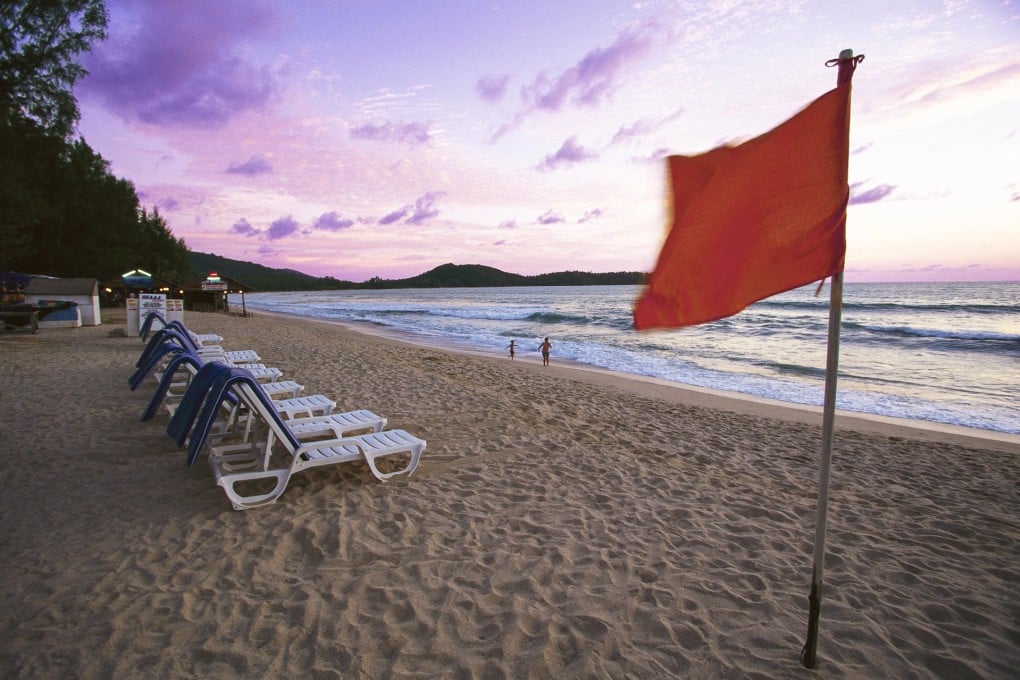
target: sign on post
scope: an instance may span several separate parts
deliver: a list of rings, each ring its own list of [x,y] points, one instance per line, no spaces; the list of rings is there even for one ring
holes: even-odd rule
[[[139,324],[143,323],[150,313],[155,312],[159,313],[163,319],[167,319],[167,302],[165,294],[143,293],[139,293]]]

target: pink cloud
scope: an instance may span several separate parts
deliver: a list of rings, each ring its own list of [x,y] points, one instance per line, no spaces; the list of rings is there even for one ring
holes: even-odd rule
[[[246,237],[255,237],[260,235],[261,231],[250,224],[246,219],[242,218],[229,229],[233,233],[239,234]]]
[[[561,223],[565,222],[564,218],[553,210],[549,210],[537,219],[537,223],[540,224],[545,225]]]
[[[543,161],[538,167],[539,170],[551,170],[561,165],[567,164],[568,165],[595,159],[599,156],[597,153],[580,145],[575,135],[566,140],[560,148],[555,154],[547,155]]]
[[[413,211],[406,221],[409,224],[421,224],[435,217],[440,213],[436,204],[439,198],[446,195],[442,192],[430,192],[417,199]]]
[[[387,122],[380,125],[372,124],[365,124],[351,129],[350,135],[352,139],[403,143],[410,144],[428,144],[430,139],[427,123],[408,123],[400,124]]]
[[[851,196],[849,202],[850,205],[873,203],[881,200],[887,197],[895,188],[894,186],[885,184],[879,185],[873,188],[861,191],[863,182],[851,184]]]
[[[583,106],[594,106],[612,93],[616,86],[619,75],[632,63],[645,56],[653,44],[654,33],[652,24],[646,24],[638,28],[625,31],[619,35],[613,44],[605,48],[596,48],[587,53],[578,63],[552,78],[541,74],[522,93],[526,102],[540,109],[557,110],[568,102]]]
[[[134,33],[112,33],[109,40],[96,46],[83,62],[90,73],[81,83],[80,91],[84,96],[97,98],[109,110],[125,120],[136,120],[162,126],[219,127],[236,114],[263,106],[276,90],[276,79],[270,69],[240,57],[238,47],[242,42],[268,34],[277,19],[268,3],[233,0],[211,3],[200,0],[183,0],[176,2],[137,2],[140,24]]]
[[[487,76],[480,79],[476,84],[476,90],[483,100],[490,101],[497,101],[502,99],[507,87],[510,75],[502,75],[500,76]]]
[[[411,206],[407,205],[386,215],[379,219],[378,223],[381,225],[388,225],[399,221],[407,215],[411,208]]]
[[[673,113],[660,119],[655,120],[641,119],[629,125],[620,127],[614,135],[609,144],[611,146],[623,141],[633,138],[644,136],[655,132],[674,120],[680,117],[685,109],[681,108]]]
[[[439,215],[439,210],[436,204],[439,198],[445,196],[445,192],[429,192],[418,198],[413,205],[406,205],[401,208],[386,215],[378,220],[379,225],[389,225],[403,220],[405,224],[420,225]]]
[[[292,235],[296,233],[300,230],[300,224],[290,215],[275,220],[266,231],[266,237],[270,240],[278,240]]]
[[[610,46],[605,48],[599,47],[588,52],[580,61],[557,75],[550,76],[543,72],[536,76],[532,83],[522,88],[521,95],[523,107],[510,122],[503,124],[493,135],[490,141],[495,141],[522,123],[524,119],[536,110],[557,111],[569,104],[587,107],[593,107],[610,97],[628,68],[649,53],[657,38],[659,27],[653,22],[649,21],[621,32]]]
[[[254,155],[247,161],[229,166],[226,171],[227,173],[253,176],[260,174],[264,174],[273,172],[273,168],[269,162],[264,156],[258,155]]]
[[[336,210],[331,212],[325,213],[316,218],[312,225],[312,229],[334,232],[340,231],[348,228],[354,225],[355,220],[342,218]]]

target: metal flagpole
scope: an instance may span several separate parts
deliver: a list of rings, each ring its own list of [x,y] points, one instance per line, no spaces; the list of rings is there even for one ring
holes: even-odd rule
[[[843,271],[831,276],[830,309],[828,331],[828,341],[823,412],[823,436],[820,469],[818,504],[816,518],[816,533],[809,612],[808,633],[801,659],[804,666],[812,669],[816,667],[816,659],[824,562],[828,497],[835,410],[843,288]],[[843,49],[839,55],[837,85],[850,82],[857,61],[863,57],[854,58],[852,49]]]

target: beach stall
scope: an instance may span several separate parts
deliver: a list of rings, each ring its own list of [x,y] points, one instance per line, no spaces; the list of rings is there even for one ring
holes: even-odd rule
[[[248,316],[244,296],[246,292],[253,292],[253,288],[234,279],[211,271],[206,277],[182,285],[184,304],[184,309],[189,310],[227,313],[242,316]]]
[[[136,298],[141,293],[163,294],[170,299],[179,299],[181,295],[181,290],[175,282],[159,277],[140,269],[135,269],[101,283],[101,290],[104,295],[107,304],[120,305],[133,293]]]
[[[109,304],[119,305],[125,303],[127,314],[127,331],[129,335],[137,334],[146,315],[151,311],[158,312],[167,322],[177,320],[183,322],[183,302],[180,298],[181,290],[175,283],[140,269],[136,269],[125,273],[118,277],[103,282],[103,290]]]
[[[50,310],[39,321],[39,327],[66,327],[95,326],[101,324],[98,281],[90,278],[53,278],[32,276],[24,290],[24,302],[43,310]]]

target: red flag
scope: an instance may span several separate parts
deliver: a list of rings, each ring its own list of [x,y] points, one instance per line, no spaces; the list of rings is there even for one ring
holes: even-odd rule
[[[672,156],[667,159],[672,182],[673,224],[634,311],[635,328],[678,327],[716,320],[736,313],[758,300],[831,276],[843,269],[845,250],[845,220],[848,201],[849,81],[818,98],[797,114],[774,129],[736,147],[723,146],[696,156]]]

